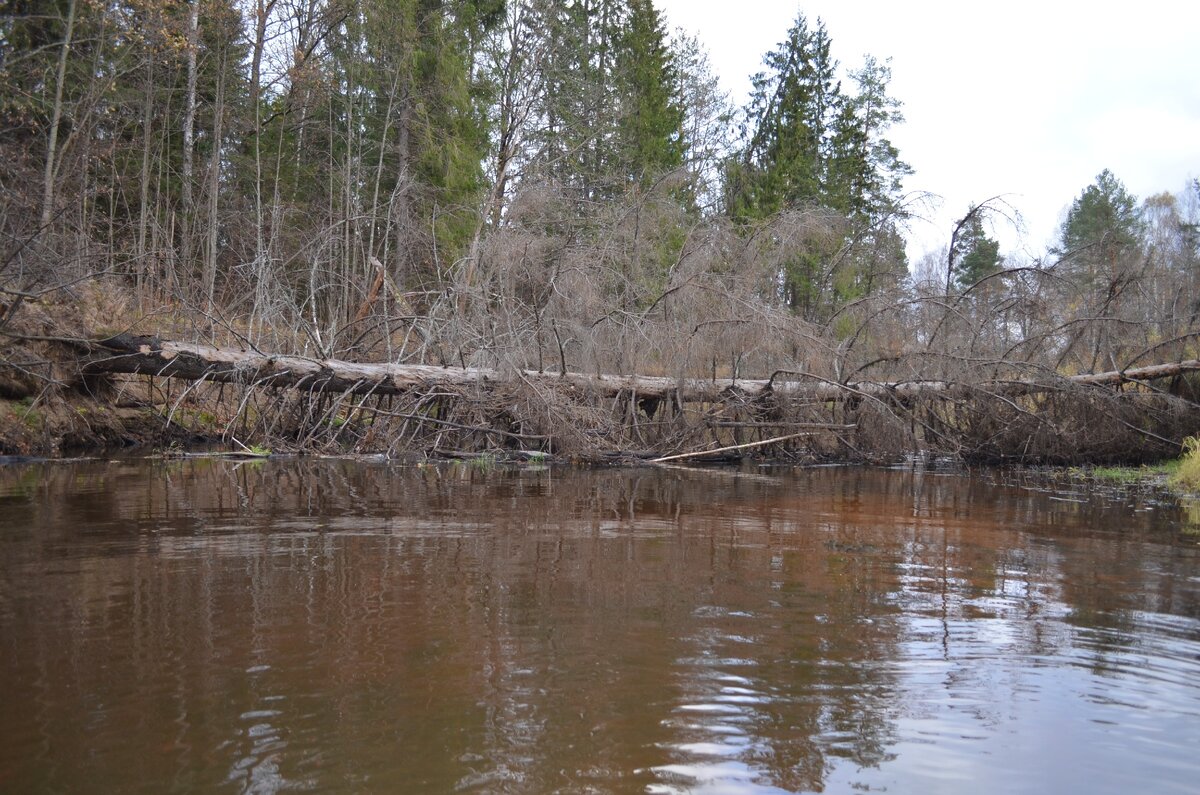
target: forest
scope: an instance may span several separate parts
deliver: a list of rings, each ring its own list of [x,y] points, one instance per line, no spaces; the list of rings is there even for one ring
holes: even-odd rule
[[[669,29],[651,0],[7,0],[0,18],[0,418],[0,455],[135,441],[136,421],[172,433],[304,451],[463,453],[503,449],[584,456],[658,455],[754,444],[784,457],[878,459],[920,452],[986,461],[1140,461],[1172,454],[1200,425],[1197,339],[1200,335],[1200,180],[1138,199],[1107,169],[1071,198],[1057,241],[1038,257],[1001,250],[999,229],[1015,219],[1002,194],[962,208],[942,250],[908,262],[904,238],[927,196],[906,190],[911,171],[888,134],[904,120],[886,59],[844,65],[823,22],[800,13],[764,58],[744,107],[723,93],[700,40]]]

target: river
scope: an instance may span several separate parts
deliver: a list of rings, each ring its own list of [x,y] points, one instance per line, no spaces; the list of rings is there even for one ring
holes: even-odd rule
[[[191,460],[56,463],[0,467],[0,792],[644,793],[917,792],[1195,792],[1200,776],[1200,540],[1176,505],[1126,496],[908,469],[519,469],[306,459],[254,462]]]

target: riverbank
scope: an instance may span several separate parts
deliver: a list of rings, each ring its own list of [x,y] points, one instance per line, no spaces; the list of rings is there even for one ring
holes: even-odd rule
[[[966,382],[913,373],[911,378],[880,381],[836,379],[806,371],[766,369],[757,377],[608,373],[460,364],[417,358],[389,360],[385,350],[361,359],[312,350],[311,341],[272,332],[252,343],[250,330],[169,304],[139,311],[119,283],[94,281],[67,291],[25,298],[3,309],[0,352],[0,455],[71,455],[118,448],[175,449],[217,445],[235,451],[256,448],[299,454],[362,454],[466,459],[541,456],[591,463],[685,460],[728,463],[745,459],[814,462],[889,463],[914,455],[949,458],[967,463],[1082,466],[1152,463],[1178,454],[1183,439],[1200,428],[1200,405],[1192,397],[1191,374],[1200,361],[1188,360],[1109,372],[1056,374]]]

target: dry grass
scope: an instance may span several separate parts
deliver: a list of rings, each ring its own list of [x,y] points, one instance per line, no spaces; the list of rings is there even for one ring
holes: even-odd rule
[[[1193,492],[1200,492],[1200,438],[1189,436],[1183,442],[1184,453],[1179,461],[1178,468],[1170,477],[1170,481],[1174,486]]]

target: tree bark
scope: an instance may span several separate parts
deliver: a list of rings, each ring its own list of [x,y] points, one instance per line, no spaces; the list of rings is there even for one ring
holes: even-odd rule
[[[217,276],[217,264],[219,241],[219,219],[218,212],[221,186],[220,175],[225,104],[226,64],[226,54],[223,48],[220,59],[220,71],[217,82],[214,108],[212,153],[209,164],[207,195],[207,238],[204,259],[203,284],[204,296],[210,311],[214,305]]]
[[[997,381],[974,384],[939,381],[838,383],[809,376],[802,381],[727,379],[680,379],[646,376],[597,375],[581,373],[545,374],[534,371],[504,372],[490,369],[380,363],[361,363],[280,355],[121,335],[92,343],[97,354],[85,364],[88,373],[132,373],[227,383],[258,384],[320,392],[386,395],[436,387],[488,387],[522,381],[608,396],[632,392],[640,399],[677,398],[685,402],[718,402],[734,394],[750,398],[774,393],[820,401],[837,401],[856,398],[880,400],[941,396],[950,397],[993,394],[1009,397],[1065,390],[1073,387],[1110,388],[1126,383],[1142,383],[1200,370],[1200,360],[1189,360],[1118,371],[1034,380]]]
[[[197,107],[197,64],[199,41],[199,0],[190,0],[187,35],[185,108],[182,132],[182,161],[181,165],[182,203],[181,231],[182,235],[182,260],[189,263],[192,255],[192,232],[194,225],[194,189],[193,185],[195,142],[195,119]]]
[[[59,126],[62,120],[63,110],[63,96],[66,67],[72,42],[76,13],[76,0],[70,0],[68,7],[67,26],[59,57],[56,77],[55,96],[49,133],[44,174],[42,211],[40,220],[43,227],[49,225],[53,213],[54,187]]]
[[[137,254],[136,278],[137,294],[142,297],[147,268],[147,232],[149,224],[149,204],[151,176],[151,151],[154,96],[154,66],[152,53],[147,50],[142,122],[142,165],[140,177],[140,195],[136,256]]]

